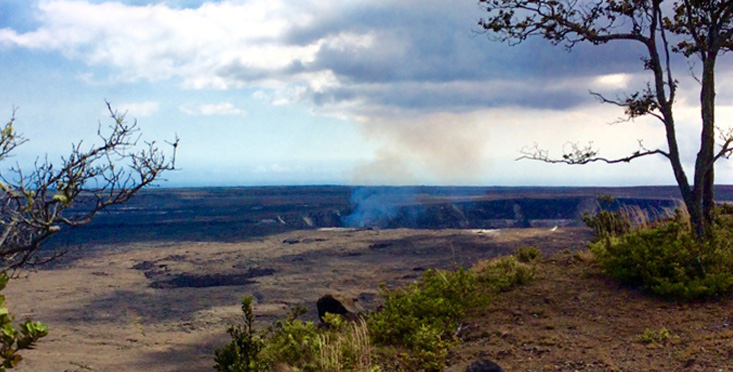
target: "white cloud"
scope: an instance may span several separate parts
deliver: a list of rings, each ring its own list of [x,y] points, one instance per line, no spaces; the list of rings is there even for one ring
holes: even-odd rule
[[[223,103],[211,104],[206,104],[200,105],[195,108],[192,108],[188,106],[181,106],[180,111],[186,114],[191,115],[203,115],[207,116],[218,115],[237,115],[242,116],[247,115],[247,112],[234,106],[234,105],[228,102],[221,102]]]
[[[231,82],[217,80],[216,71],[234,63],[248,68],[270,70],[284,67],[296,60],[309,61],[317,50],[317,46],[290,46],[277,41],[291,27],[303,24],[309,18],[298,16],[296,7],[281,0],[256,0],[245,2],[226,1],[215,3],[206,3],[195,9],[174,9],[162,4],[142,6],[129,6],[116,2],[93,4],[86,1],[42,1],[38,6],[42,26],[35,31],[20,33],[10,29],[0,29],[0,43],[35,49],[58,51],[69,57],[83,60],[90,65],[112,66],[120,70],[124,78],[158,80],[180,75],[186,85],[229,87]]]
[[[326,0],[247,0],[205,1],[197,8],[178,8],[161,3],[143,6],[126,5],[119,2],[48,0],[38,3],[38,29],[28,32],[0,28],[0,44],[54,51],[103,69],[77,73],[82,81],[173,80],[190,89],[218,89],[255,88],[258,92],[253,96],[275,106],[303,102],[320,114],[357,120],[388,120],[416,113],[459,112],[515,106],[559,110],[578,109],[592,100],[586,89],[615,96],[646,82],[649,76],[633,75],[642,69],[635,50],[603,48],[578,48],[571,54],[545,43],[509,47],[471,36],[471,29],[479,13],[474,5],[432,0],[419,7],[412,2],[346,0],[338,2]],[[198,106],[187,106],[180,109],[190,114],[203,115],[221,114],[240,115],[245,113],[225,104]]]
[[[626,88],[631,78],[630,74],[626,74],[620,73],[622,74],[611,74],[599,76],[595,81],[596,84],[610,88]]]
[[[147,117],[152,115],[158,111],[160,107],[159,102],[149,101],[145,102],[114,104],[114,108],[121,112],[133,117]]]

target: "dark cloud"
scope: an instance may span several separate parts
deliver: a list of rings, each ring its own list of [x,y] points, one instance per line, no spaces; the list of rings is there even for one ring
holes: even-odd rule
[[[428,85],[420,82],[386,84],[356,84],[346,85],[318,92],[309,92],[308,98],[317,105],[325,106],[359,100],[365,100],[375,106],[382,107],[395,107],[418,110],[425,112],[438,111],[458,112],[490,107],[519,106],[561,110],[588,103],[594,100],[586,90],[566,88],[561,90],[555,89],[550,85],[534,84],[515,85],[507,87],[505,82],[486,82],[449,85],[433,84]]]
[[[306,27],[294,28],[283,37],[282,43],[302,46],[342,35],[371,35],[372,43],[368,46],[323,44],[313,61],[292,63],[288,68],[269,73],[282,77],[297,73],[331,71],[339,82],[339,86],[315,90],[306,95],[315,104],[321,106],[359,100],[369,106],[392,106],[397,108],[456,111],[465,109],[514,105],[540,108],[565,109],[591,101],[587,87],[552,88],[564,80],[608,74],[640,72],[641,68],[640,56],[643,50],[629,43],[610,44],[601,46],[579,45],[571,52],[540,39],[531,39],[518,46],[511,46],[490,40],[490,35],[478,33],[476,23],[482,14],[476,3],[464,2],[427,1],[418,3],[409,2],[362,3],[321,17]],[[221,73],[228,77],[246,80],[260,78],[260,72],[243,72],[244,66],[232,66]],[[492,85],[505,81],[533,82],[514,86]]]

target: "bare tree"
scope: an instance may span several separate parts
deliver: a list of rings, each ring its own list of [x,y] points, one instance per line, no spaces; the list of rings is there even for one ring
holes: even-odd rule
[[[597,151],[589,147],[575,146],[560,159],[551,159],[546,152],[536,148],[525,151],[524,157],[541,161],[581,164],[597,161],[609,163],[628,162],[637,158],[652,155],[661,155],[668,159],[696,234],[702,241],[706,236],[713,220],[714,194],[714,163],[721,158],[728,158],[733,151],[733,133],[716,128],[714,119],[715,97],[715,72],[717,58],[733,46],[733,1],[693,0],[666,1],[662,0],[478,0],[487,14],[479,22],[479,26],[498,40],[518,44],[532,36],[545,38],[554,45],[562,45],[569,49],[582,42],[600,45],[612,42],[636,43],[642,46],[646,52],[642,60],[643,68],[651,73],[651,78],[646,88],[618,99],[609,99],[596,94],[603,102],[614,104],[624,108],[627,120],[648,115],[658,119],[665,128],[667,149],[647,149],[640,145],[639,150],[627,156],[614,159],[599,157]],[[689,181],[681,160],[673,112],[678,85],[674,77],[670,54],[679,53],[687,58],[697,57],[702,63],[702,72],[696,78],[700,85],[701,137],[694,169],[693,183]],[[716,132],[720,142],[716,149]]]
[[[164,172],[174,169],[178,139],[168,144],[173,148],[169,155],[163,152],[155,142],[142,142],[136,120],[130,124],[125,121],[124,115],[113,110],[107,101],[107,105],[112,121],[106,128],[100,123],[97,134],[102,143],[86,147],[82,141],[73,145],[69,155],[62,158],[59,165],[52,164],[47,158],[37,160],[32,170],[26,172],[19,166],[11,167],[8,172],[0,173],[0,272],[33,266],[53,259],[63,252],[57,250],[46,254],[39,254],[40,245],[63,227],[81,226],[90,222],[96,213],[110,206],[126,202],[140,189],[150,184]],[[14,130],[15,111],[12,118],[0,131],[0,159],[5,159],[17,148],[27,140]]]

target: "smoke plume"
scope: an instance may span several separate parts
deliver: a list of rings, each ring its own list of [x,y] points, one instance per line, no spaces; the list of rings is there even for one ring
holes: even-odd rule
[[[479,113],[440,113],[401,119],[388,119],[368,120],[362,124],[363,133],[367,139],[378,144],[374,160],[356,169],[354,180],[356,184],[415,184],[415,179],[428,180],[435,184],[451,185],[475,183],[487,171],[486,146],[488,135],[488,126]]]

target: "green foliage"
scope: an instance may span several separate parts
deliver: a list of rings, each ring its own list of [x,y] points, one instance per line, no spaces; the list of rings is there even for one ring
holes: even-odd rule
[[[520,248],[516,250],[515,255],[518,260],[523,263],[530,263],[541,257],[541,253],[539,249],[533,246],[526,246]]]
[[[664,342],[669,339],[670,335],[669,330],[664,327],[660,329],[657,335],[657,339],[661,342]]]
[[[597,195],[597,204],[601,211],[594,214],[586,212],[582,218],[585,224],[593,230],[595,235],[598,240],[608,237],[620,236],[631,231],[632,225],[630,218],[628,216],[617,211],[608,211],[612,206],[618,204],[616,200],[610,195],[607,194]]]
[[[328,327],[317,327],[311,322],[305,322],[295,319],[305,311],[297,307],[287,320],[275,322],[266,332],[257,333],[252,328],[253,317],[250,297],[245,297],[242,308],[246,325],[231,327],[229,333],[233,339],[231,343],[216,352],[217,371],[263,371],[285,365],[296,371],[309,372],[380,372],[381,368],[372,360],[375,356],[395,358],[388,363],[397,363],[398,370],[417,371],[442,371],[451,348],[459,341],[454,337],[461,320],[468,310],[488,303],[486,280],[481,282],[473,270],[461,269],[455,272],[428,270],[417,283],[389,291],[383,285],[381,295],[385,300],[381,310],[355,322],[347,322],[340,315],[328,314],[323,318]],[[488,264],[491,276],[512,278],[498,281],[511,282],[511,286],[527,282],[532,276],[532,266],[518,261],[513,255]],[[527,247],[520,250],[526,259],[532,261],[537,259],[539,252],[536,248]],[[496,289],[490,284],[489,292]]]
[[[319,372],[318,357],[320,349],[319,337],[322,332],[313,322],[306,322],[298,320],[291,316],[285,321],[277,321],[270,330],[270,335],[262,354],[262,358],[268,361],[270,365],[285,364],[305,372]]]
[[[242,301],[243,325],[237,325],[229,328],[228,332],[232,338],[232,342],[215,351],[216,371],[236,372],[251,371],[269,371],[279,365],[286,365],[298,371],[309,372],[351,371],[356,372],[380,372],[379,368],[371,365],[371,352],[368,331],[364,322],[346,324],[339,315],[327,314],[326,319],[330,326],[326,329],[320,329],[312,323],[295,319],[306,312],[303,307],[294,307],[286,321],[277,321],[265,331],[256,331],[253,326],[252,296],[245,296]]]
[[[729,203],[724,203],[720,205],[719,205],[717,209],[717,212],[721,215],[733,215],[733,204]]]
[[[534,269],[532,265],[522,262],[512,255],[509,255],[478,263],[476,269],[479,280],[485,283],[494,290],[499,291],[507,291],[513,288],[527,283],[534,279]]]
[[[475,274],[471,271],[461,269],[454,272],[428,270],[418,283],[391,291],[382,287],[382,296],[386,299],[382,310],[369,318],[369,327],[375,343],[382,346],[395,346],[407,349],[406,359],[420,370],[431,371],[442,370],[450,347],[455,343],[453,336],[461,318],[468,308],[486,303],[487,297],[478,294],[479,284]]]
[[[646,329],[643,334],[642,333],[639,337],[639,341],[646,344],[649,344],[654,342],[656,336],[654,332],[648,329]]]
[[[699,241],[688,228],[678,221],[674,220],[653,228],[634,232],[618,237],[607,237],[590,245],[591,250],[602,268],[612,277],[626,284],[641,286],[661,296],[682,299],[704,298],[730,292],[733,288],[733,248],[730,230],[718,227],[713,232],[712,236],[703,242]]]
[[[631,222],[628,217],[623,215],[617,211],[612,211],[602,210],[593,215],[588,214],[584,214],[583,219],[584,223],[593,230],[597,239],[612,236],[619,236],[629,232],[631,229]]]
[[[36,342],[41,338],[47,336],[48,332],[48,327],[40,322],[34,322],[30,320],[26,320],[20,323],[17,329],[12,325],[14,317],[4,305],[5,297],[0,294],[0,372],[15,368],[22,359],[18,352],[24,349],[32,349]],[[3,272],[0,276],[0,291],[4,289],[11,278]]]
[[[638,336],[639,341],[646,344],[650,344],[656,341],[662,343],[666,342],[669,339],[670,335],[668,328],[662,327],[657,333],[649,329],[645,329],[644,333]]]
[[[243,325],[236,325],[229,328],[227,332],[232,337],[232,341],[221,349],[215,350],[215,370],[222,372],[248,372],[265,371],[269,370],[268,364],[259,358],[259,354],[265,345],[263,334],[254,330],[254,316],[252,308],[252,296],[244,296],[242,299]]]
[[[593,230],[597,240],[609,237],[613,237],[620,236],[629,232],[632,226],[630,219],[626,216],[617,211],[601,210],[595,214],[585,213],[583,217],[584,223]]]

